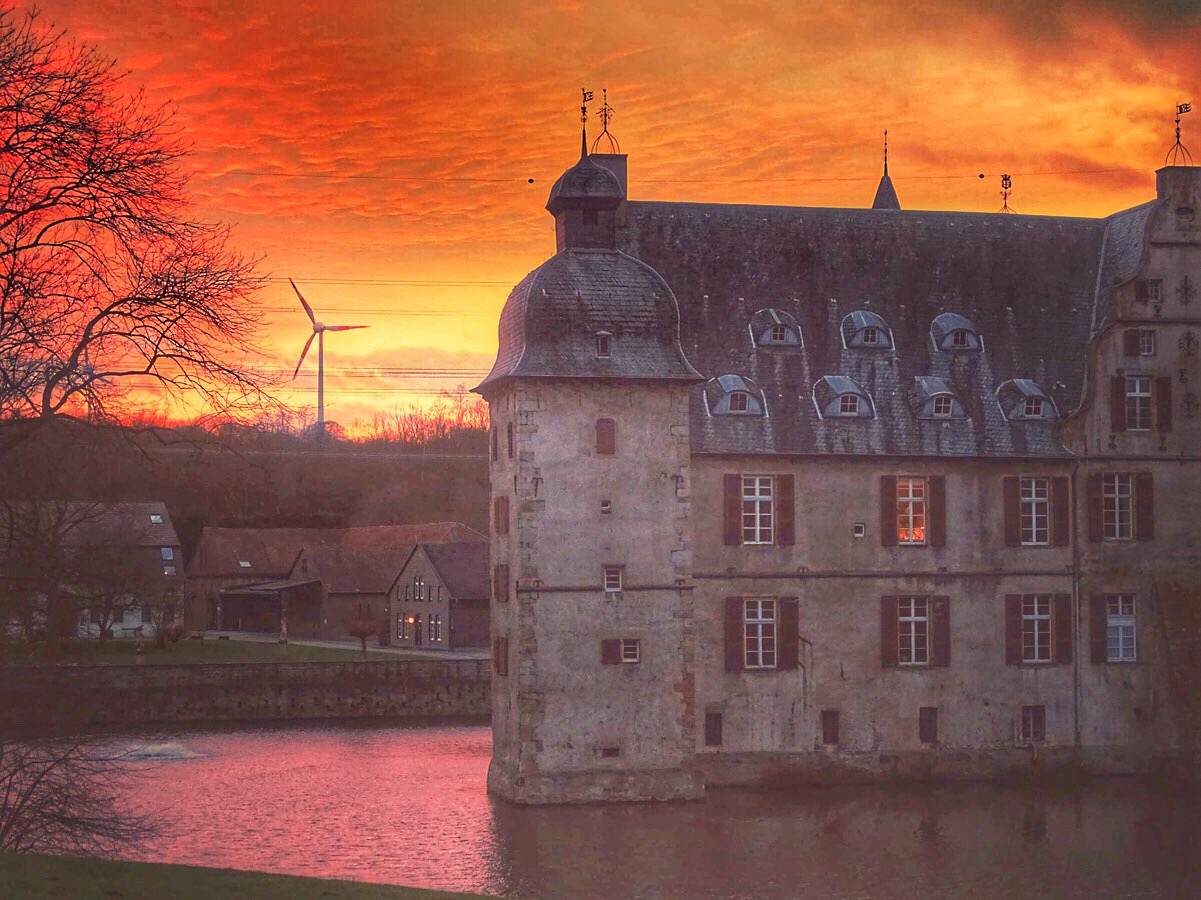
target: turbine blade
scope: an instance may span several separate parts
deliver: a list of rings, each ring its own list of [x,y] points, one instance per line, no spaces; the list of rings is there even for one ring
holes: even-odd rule
[[[290,277],[289,281],[293,288],[312,323],[316,323],[314,312]]]
[[[355,326],[333,325],[324,326],[326,331],[342,331],[360,329],[370,327],[368,326]]]
[[[316,332],[310,335],[310,336],[303,349],[295,371],[293,376],[293,380],[298,374],[299,370],[312,343],[317,334]]]

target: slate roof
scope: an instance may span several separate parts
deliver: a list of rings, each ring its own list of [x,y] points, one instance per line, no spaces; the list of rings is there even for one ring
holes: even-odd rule
[[[476,390],[483,389],[510,376],[557,377],[616,377],[646,379],[701,380],[680,350],[677,303],[672,291],[652,268],[627,254],[611,250],[575,249],[560,252],[526,276],[510,294],[500,317],[498,354],[492,370]],[[612,334],[610,358],[597,358],[594,336],[602,331]]]
[[[551,188],[546,207],[553,215],[570,203],[587,207],[615,207],[623,198],[623,192],[617,177],[610,170],[595,163],[585,153],[577,163],[562,175]]]
[[[885,172],[881,179],[871,207],[877,210],[900,210],[899,200],[889,175]]]
[[[741,374],[764,386],[771,414],[769,419],[705,416],[699,387],[693,390],[691,443],[697,453],[1019,456],[1066,456],[1052,422],[1006,422],[995,399],[996,386],[1012,378],[1032,378],[1062,410],[1074,408],[1080,398],[1106,220],[974,213],[863,210],[649,202],[628,202],[617,246],[653,267],[672,288],[681,313],[681,344],[688,361],[704,375]],[[872,395],[877,417],[869,420],[821,420],[810,398],[812,386],[824,375],[850,376]],[[805,348],[786,354],[753,348],[747,324],[765,306],[793,314],[803,330]],[[968,418],[954,421],[919,419],[908,399],[916,375],[942,377],[965,408]],[[928,333],[933,319],[946,311],[968,316],[987,347],[981,354],[935,351]],[[840,331],[844,316],[858,309],[883,316],[894,335],[892,350],[844,349]],[[1105,257],[1120,269],[1130,253],[1126,236]],[[1135,227],[1119,214],[1110,228],[1125,235]]]
[[[1096,296],[1096,308],[1092,332],[1097,333],[1108,324],[1111,314],[1111,299],[1113,288],[1134,278],[1142,259],[1149,218],[1158,202],[1153,200],[1139,206],[1115,214],[1107,218],[1100,269],[1097,275]]]
[[[490,596],[489,561],[489,543],[485,540],[472,541],[460,541],[437,544],[421,544],[422,548],[453,598],[459,600],[488,600]]]

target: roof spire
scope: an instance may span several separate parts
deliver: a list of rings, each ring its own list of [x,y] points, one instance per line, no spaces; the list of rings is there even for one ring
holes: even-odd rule
[[[884,130],[883,173],[872,205],[872,209],[900,210],[900,204],[888,173],[888,157],[887,130]]]
[[[602,139],[608,140],[608,154],[621,154],[619,143],[609,130],[608,125],[614,114],[613,108],[607,103],[607,89],[602,88],[603,103],[599,114],[602,125],[602,131],[594,141],[591,149],[594,154],[598,151]]]
[[[883,172],[884,176],[888,176],[888,145],[887,138],[888,132],[886,129],[883,133],[884,137],[883,148]]]
[[[581,159],[588,156],[587,136],[586,132],[587,112],[587,103],[593,99],[593,93],[581,87],[582,102],[580,107],[581,113],[580,119],[582,126],[581,149]]]
[[[1191,112],[1191,102],[1177,104],[1175,123],[1175,143],[1165,158],[1165,166],[1192,165],[1191,155],[1181,142],[1181,116]]]

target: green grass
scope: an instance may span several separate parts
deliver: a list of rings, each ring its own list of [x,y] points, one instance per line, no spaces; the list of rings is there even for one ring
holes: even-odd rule
[[[272,643],[209,639],[201,641],[185,640],[160,648],[155,647],[153,641],[143,641],[143,665],[201,664],[206,663],[236,663],[376,660],[394,658],[389,654],[369,650],[365,655],[357,649],[328,648],[290,644],[285,647]],[[137,663],[137,640],[78,640],[72,641],[65,652],[41,642],[33,645],[12,642],[0,644],[0,665],[16,666],[21,665],[131,665]]]
[[[151,863],[138,863],[77,857],[0,853],[0,897],[9,898],[69,898],[73,900],[132,898],[185,900],[244,897],[296,900],[339,898],[392,898],[396,900],[430,900],[479,896],[386,885],[308,878],[235,870]]]

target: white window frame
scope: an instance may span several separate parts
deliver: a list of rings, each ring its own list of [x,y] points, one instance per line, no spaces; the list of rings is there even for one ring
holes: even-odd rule
[[[598,332],[596,335],[596,357],[604,359],[611,358],[612,340],[612,334],[605,332]]]
[[[927,478],[917,476],[898,476],[896,484],[897,528],[897,543],[903,545],[928,545],[929,526],[928,487]]]
[[[1028,705],[1021,707],[1021,716],[1020,729],[1021,739],[1028,742],[1042,742],[1046,740],[1046,709],[1044,705]],[[1041,711],[1042,720],[1041,725],[1042,734],[1036,735],[1034,725],[1035,725],[1036,711]]]
[[[1042,418],[1044,415],[1044,398],[1040,397],[1025,397],[1023,404],[1023,418]]]
[[[150,524],[155,525],[164,525],[164,518],[162,514],[149,514]]]
[[[742,544],[747,545],[769,545],[775,542],[775,517],[774,510],[775,478],[770,475],[742,475]]]
[[[954,411],[954,401],[950,396],[944,395],[936,395],[933,399],[931,410],[933,417],[938,418],[952,418]]]
[[[620,595],[623,590],[623,569],[618,566],[607,566],[603,568],[603,586],[604,590],[607,595]]]
[[[1130,473],[1106,473],[1102,477],[1103,536],[1107,540],[1123,541],[1134,540],[1134,476]]]
[[[771,326],[769,337],[770,342],[783,344],[787,341],[789,328],[786,325],[777,323]]]
[[[728,407],[730,412],[747,412],[749,408],[749,394],[745,391],[733,391],[729,396],[729,403]]]
[[[1022,546],[1050,546],[1050,479],[1046,477],[1032,476],[1020,476],[1020,529]]]
[[[898,622],[898,665],[903,666],[925,667],[930,665],[931,633],[930,604],[928,596],[903,596],[897,598]]]
[[[1148,375],[1125,375],[1125,400],[1126,430],[1131,431],[1150,431],[1152,426],[1152,378]]]
[[[1107,662],[1131,663],[1137,661],[1136,599],[1134,594],[1116,594],[1106,597],[1106,626]]]
[[[952,332],[951,339],[951,345],[953,349],[969,349],[971,344],[968,332],[964,329],[957,329]]]
[[[239,560],[239,567],[248,569],[252,567],[252,563],[247,560]]]
[[[1053,596],[1049,594],[1021,594],[1022,640],[1022,663],[1027,664],[1049,664],[1053,662]]]
[[[620,659],[622,664],[636,664],[640,663],[640,639],[632,639],[624,638],[620,640]]]
[[[744,598],[743,605],[744,651],[744,667],[748,669],[772,669],[777,667],[776,625],[777,621],[777,603],[775,598]]]
[[[839,396],[839,410],[838,414],[841,416],[857,416],[859,413],[861,399],[858,395],[848,393]]]
[[[1157,355],[1157,332],[1153,329],[1139,329],[1139,356],[1152,357]]]
[[[878,345],[880,342],[880,329],[875,326],[866,326],[861,333],[861,343],[864,345]]]

